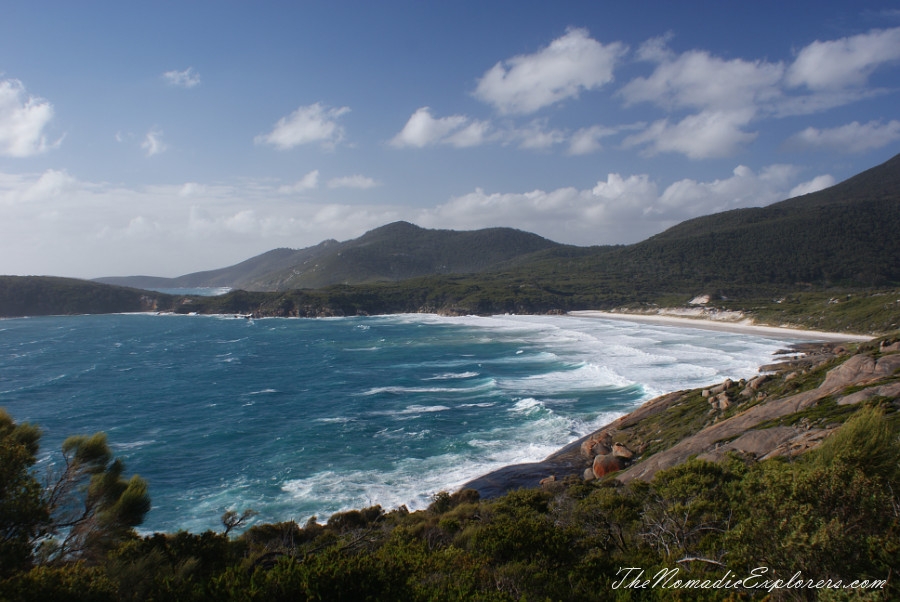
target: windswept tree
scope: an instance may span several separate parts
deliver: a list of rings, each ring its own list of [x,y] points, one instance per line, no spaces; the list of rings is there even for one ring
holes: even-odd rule
[[[150,508],[150,499],[146,481],[136,475],[126,479],[122,460],[114,458],[103,433],[71,436],[62,444],[62,461],[56,469],[50,468],[44,476],[43,486],[33,470],[39,446],[40,430],[29,424],[16,425],[6,411],[0,410],[0,532],[3,536],[0,546],[0,565],[11,570],[26,568],[33,563],[60,563],[76,559],[95,560],[129,535],[134,527],[140,525]]]

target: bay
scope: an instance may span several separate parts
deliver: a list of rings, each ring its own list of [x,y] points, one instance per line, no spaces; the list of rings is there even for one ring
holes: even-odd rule
[[[511,463],[536,461],[661,393],[751,376],[790,340],[568,316],[510,316],[449,318],[421,315],[319,319],[255,319],[141,314],[28,318],[0,320],[0,403],[16,420],[37,423],[44,432],[39,470],[59,462],[59,445],[68,435],[104,431],[131,473],[147,478],[153,503],[142,531],[215,530],[224,510],[255,508],[258,522],[323,520],[335,512],[378,504],[389,510],[405,503],[411,510],[426,507],[435,492],[453,489],[483,473]]]

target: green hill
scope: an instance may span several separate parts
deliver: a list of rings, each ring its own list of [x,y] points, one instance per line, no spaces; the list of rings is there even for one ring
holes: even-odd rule
[[[809,287],[887,287],[900,284],[900,220],[900,154],[885,163],[827,189],[760,208],[739,209],[688,220],[642,242],[628,246],[552,249],[537,258],[526,270],[560,283],[576,281],[589,287],[650,292],[702,292],[732,294],[801,289]]]
[[[329,240],[303,250],[276,249],[227,268],[190,274],[171,279],[141,276],[100,278],[98,282],[147,288],[210,287],[225,286],[253,291],[276,291],[292,289],[315,289],[337,284],[359,284],[383,281],[397,281],[421,276],[441,274],[467,274],[487,271],[541,250],[561,246],[537,235],[508,228],[493,228],[474,231],[428,230],[406,222],[396,222],[373,230],[356,239],[343,242]]]
[[[175,297],[154,292],[113,286],[78,279],[38,276],[0,276],[0,317],[10,317],[73,314],[92,314],[153,311],[166,311],[174,309]]]

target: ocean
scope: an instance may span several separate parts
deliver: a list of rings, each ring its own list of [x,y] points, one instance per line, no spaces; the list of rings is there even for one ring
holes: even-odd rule
[[[454,490],[470,479],[507,464],[536,461],[662,393],[751,376],[790,340],[572,316],[508,316],[448,318],[424,314],[324,319],[248,319],[229,317],[137,314],[0,319],[0,403],[16,421],[36,423],[43,432],[39,471],[60,462],[60,444],[69,435],[105,431],[113,451],[126,462],[126,474],[138,473],[148,481],[153,504],[141,532],[219,529],[223,511],[255,509],[257,522],[324,520],[335,512],[378,504],[388,510],[404,505],[413,511],[427,506],[436,492]]]

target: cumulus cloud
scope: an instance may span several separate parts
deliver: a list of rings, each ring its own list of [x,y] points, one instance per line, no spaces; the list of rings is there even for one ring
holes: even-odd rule
[[[568,138],[568,134],[562,130],[554,128],[550,128],[546,120],[534,120],[522,127],[510,128],[504,132],[503,137],[506,142],[517,144],[519,148],[525,149],[536,150],[546,149],[558,144],[565,142]]]
[[[293,184],[279,187],[278,192],[282,194],[293,194],[305,192],[317,188],[319,172],[318,170],[313,170],[304,175],[301,179]]]
[[[879,66],[900,60],[900,27],[891,29],[873,30],[868,33],[829,41],[815,41],[802,49],[789,69],[786,78],[788,85],[797,87],[804,86],[812,90],[828,90],[861,86],[867,83],[869,77]]]
[[[587,30],[571,28],[565,34],[534,54],[516,56],[496,64],[481,77],[474,92],[475,97],[491,105],[502,114],[529,114],[568,98],[577,97],[581,91],[596,89],[612,81],[614,68],[626,51],[626,47],[619,43],[613,43],[605,46],[590,37]]]
[[[391,145],[398,148],[409,147],[421,148],[442,143],[449,143],[449,136],[455,132],[459,133],[470,121],[468,117],[461,115],[454,115],[446,117],[436,118],[432,115],[429,107],[422,107],[415,111],[399,133],[390,141]]]
[[[566,131],[548,127],[546,119],[536,119],[519,127],[510,122],[498,127],[487,121],[475,120],[463,115],[455,115],[437,118],[432,115],[430,108],[424,107],[417,110],[409,119],[402,130],[390,140],[389,144],[396,148],[420,148],[439,145],[447,145],[459,148],[464,148],[493,143],[518,146],[519,148],[535,150],[545,149],[564,142],[568,139],[569,135]]]
[[[731,177],[702,183],[692,179],[683,179],[668,186],[656,203],[647,208],[647,213],[670,217],[678,221],[693,217],[737,208],[767,205],[790,197],[787,191],[796,177],[798,171],[794,166],[777,164],[765,168],[758,173],[746,166],[740,165],[733,170]]]
[[[809,181],[800,184],[791,189],[788,196],[791,198],[819,191],[832,186],[836,183],[835,178],[828,174],[824,174],[816,177]]]
[[[15,157],[28,157],[42,153],[51,148],[57,147],[61,141],[48,144],[44,130],[54,115],[53,106],[46,100],[28,95],[22,83],[15,79],[0,80],[0,156]]]
[[[444,138],[442,142],[458,148],[463,148],[479,146],[488,142],[493,138],[491,125],[488,121],[474,120],[460,129],[458,129]]]
[[[324,148],[332,149],[344,139],[344,129],[336,120],[351,110],[347,107],[330,108],[318,103],[307,106],[301,106],[289,115],[280,119],[269,134],[260,135],[255,138],[256,144],[271,144],[281,150],[288,150],[300,145],[314,143],[321,143]]]
[[[164,72],[162,76],[166,83],[172,86],[187,88],[192,88],[200,84],[201,81],[200,76],[192,67],[189,67],[183,71],[173,70]]]
[[[371,178],[358,174],[350,176],[334,178],[328,181],[328,188],[344,188],[367,189],[375,187],[379,185],[379,182]]]
[[[727,61],[703,51],[690,51],[676,57],[656,51],[656,56],[661,61],[650,76],[636,78],[623,87],[619,93],[628,104],[651,102],[665,108],[691,108],[724,110],[745,109],[780,96],[778,85],[784,71],[783,65],[757,61],[753,62],[736,59]]]
[[[810,127],[792,136],[786,143],[789,148],[802,149],[826,149],[849,153],[858,153],[884,147],[900,139],[900,121],[892,120],[886,124],[881,121],[871,121],[865,124],[861,124],[857,121],[831,129],[819,129]]]
[[[147,132],[146,136],[141,144],[141,148],[145,150],[146,156],[149,157],[162,153],[167,149],[167,145],[162,140],[162,131],[154,128]]]
[[[618,91],[626,106],[649,102],[670,113],[667,117],[651,123],[646,130],[625,139],[624,147],[643,147],[644,154],[651,155],[666,152],[677,152],[696,159],[730,156],[757,138],[751,124],[761,119],[812,114],[848,104],[884,92],[865,88],[869,77],[877,68],[900,60],[900,27],[824,42],[816,41],[800,50],[792,64],[736,59],[726,60],[699,49],[677,54],[668,49],[669,35],[649,40],[637,50],[637,57],[657,64],[650,76],[634,78]],[[857,124],[822,132],[811,128],[794,136],[789,143],[795,147],[830,146],[836,148],[845,140],[853,139],[853,143],[841,147],[852,152],[883,146],[897,138],[893,126],[871,123],[865,126]],[[691,111],[687,116],[677,116],[676,111]]]
[[[581,155],[593,153],[602,149],[601,139],[615,134],[619,130],[597,125],[577,130],[572,134],[569,140],[569,148],[568,153],[571,155]]]
[[[640,49],[640,57],[659,63],[650,76],[635,78],[618,91],[627,105],[648,102],[667,110],[689,109],[700,111],[686,116],[674,123],[667,118],[651,123],[644,131],[626,138],[623,143],[625,147],[645,146],[645,154],[653,155],[664,152],[677,152],[695,159],[729,156],[756,138],[757,133],[745,130],[756,116],[761,105],[773,102],[781,96],[779,84],[784,74],[783,64],[760,61],[724,60],[703,51],[690,51],[677,56],[665,47],[665,39],[657,38]]]
[[[644,239],[686,219],[735,208],[765,205],[788,198],[803,185],[811,190],[816,186],[826,186],[828,176],[822,176],[804,184],[796,185],[798,169],[789,165],[775,164],[757,172],[745,166],[736,167],[730,177],[706,182],[686,179],[672,183],[660,192],[660,186],[646,174],[622,175],[613,172],[590,189],[565,187],[550,191],[538,190],[520,193],[488,193],[481,189],[452,199],[436,207],[422,211],[411,219],[422,225],[432,227],[470,229],[491,226],[511,226],[534,232],[557,241],[582,245],[632,243]]]
[[[651,155],[667,152],[676,152],[681,153],[693,159],[700,159],[729,156],[733,154],[743,145],[755,139],[758,134],[742,130],[752,119],[755,112],[751,109],[728,111],[707,110],[694,115],[689,115],[673,125],[668,119],[660,120],[652,124],[644,131],[626,138],[622,143],[625,148],[644,146],[644,154]]]

